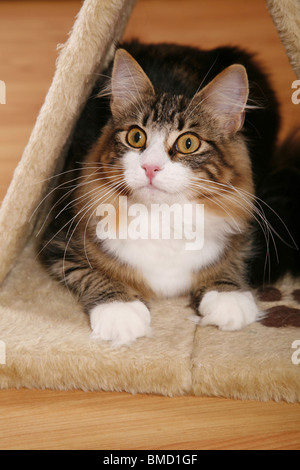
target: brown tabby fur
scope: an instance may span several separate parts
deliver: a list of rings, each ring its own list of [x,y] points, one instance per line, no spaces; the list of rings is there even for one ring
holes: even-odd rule
[[[218,262],[195,273],[190,288],[191,306],[197,311],[201,299],[208,290],[228,291],[248,288],[247,277],[247,263],[253,249],[252,231],[255,191],[253,172],[254,167],[249,154],[247,136],[238,126],[231,132],[227,131],[223,116],[214,116],[209,105],[205,103],[201,91],[209,80],[207,71],[202,81],[193,74],[190,79],[192,86],[186,95],[178,91],[164,90],[167,85],[157,87],[155,75],[149,80],[152,71],[150,67],[144,80],[140,107],[130,103],[114,100],[110,103],[112,114],[106,108],[107,118],[101,131],[86,151],[81,154],[82,163],[79,167],[76,145],[71,148],[67,166],[58,186],[53,206],[58,217],[52,215],[41,240],[40,258],[51,274],[63,282],[78,296],[86,312],[99,303],[115,300],[129,301],[135,299],[147,301],[156,295],[139,272],[106,252],[99,241],[94,238],[97,219],[95,212],[100,200],[115,205],[118,212],[118,195],[130,196],[130,191],[122,181],[121,155],[125,151],[124,132],[134,124],[147,130],[147,126],[163,126],[169,131],[169,137],[165,143],[165,149],[172,161],[179,160],[193,169],[195,182],[186,195],[199,204],[205,204],[205,211],[222,216],[232,216],[239,224],[240,232],[229,237],[226,249]],[[183,156],[174,151],[175,137],[187,130],[197,132],[209,145],[205,160],[201,162],[189,155]],[[98,90],[96,96],[105,101],[105,93]],[[252,62],[245,53],[244,62]],[[132,53],[136,50],[134,44],[129,48]],[[175,46],[170,46],[170,58]],[[76,185],[70,186],[74,179]],[[188,80],[188,74],[183,79]]]

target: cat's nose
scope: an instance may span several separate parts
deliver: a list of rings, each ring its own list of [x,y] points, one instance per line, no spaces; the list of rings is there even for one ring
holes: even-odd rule
[[[143,164],[142,167],[145,171],[147,177],[149,178],[150,182],[151,184],[153,179],[157,172],[161,170],[161,167],[158,165]]]

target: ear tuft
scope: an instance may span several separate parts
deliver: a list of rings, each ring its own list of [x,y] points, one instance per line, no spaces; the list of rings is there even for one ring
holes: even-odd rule
[[[124,49],[118,49],[116,52],[113,66],[112,77],[112,85],[111,83],[112,92],[111,109],[113,114],[120,113],[124,113],[124,110],[129,106],[136,106],[143,101],[143,95],[146,93],[154,93],[154,89],[150,80],[136,60]]]
[[[239,64],[235,64],[228,67],[214,78],[207,86],[196,95],[198,100],[200,100],[202,104],[217,120],[225,133],[231,134],[235,133],[242,128],[244,121],[245,109],[249,93],[248,79],[245,67]]]

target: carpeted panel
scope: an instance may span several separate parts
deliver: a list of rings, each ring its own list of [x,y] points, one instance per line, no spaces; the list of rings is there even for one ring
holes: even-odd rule
[[[152,317],[153,337],[141,339],[128,348],[112,349],[107,342],[99,343],[90,339],[89,320],[73,297],[61,286],[52,281],[35,260],[31,244],[29,245],[6,281],[0,296],[0,339],[6,344],[6,365],[0,366],[0,387],[27,387],[63,389],[80,388],[87,390],[125,390],[129,392],[145,392],[169,395],[185,394],[191,387],[190,359],[193,341],[195,326],[188,318],[190,311],[185,309],[186,299],[178,299],[172,307],[167,299],[152,307]]]
[[[292,67],[297,77],[300,79],[300,46],[299,48],[300,40],[300,4],[299,0],[266,0],[268,8],[281,40],[284,45]]]
[[[0,294],[0,339],[6,345],[6,364],[0,365],[0,388],[14,387],[68,389],[77,388],[85,390],[123,390],[133,393],[154,393],[172,396],[185,394],[214,395],[235,398],[266,400],[300,401],[300,365],[292,363],[293,342],[300,339],[300,329],[292,326],[276,328],[256,323],[239,332],[222,332],[213,327],[198,327],[190,319],[192,312],[187,306],[188,298],[182,298],[153,302],[151,306],[153,334],[151,338],[142,338],[128,348],[112,349],[107,342],[98,343],[90,339],[90,330],[88,318],[82,311],[76,300],[61,286],[52,281],[35,260],[32,244],[29,244],[6,281]],[[263,310],[292,308],[298,320],[300,314],[299,305],[293,294],[299,285],[295,280],[288,279],[266,296],[259,304]],[[266,317],[272,325],[272,313]]]
[[[261,322],[250,325],[241,331],[229,333],[218,331],[211,327],[205,330],[200,328],[196,331],[192,361],[193,373],[193,392],[197,395],[212,395],[236,398],[262,400],[266,401],[272,399],[277,401],[282,400],[293,402],[300,400],[300,364],[294,363],[292,359],[293,355],[300,358],[300,349],[298,356],[293,343],[298,340],[300,345],[300,312],[298,300],[295,296],[299,286],[300,280],[288,276],[273,286],[267,286],[255,293],[260,307],[265,315]]]
[[[271,399],[278,400],[283,399],[290,402],[298,401],[300,397],[300,366],[293,364],[292,359],[293,350],[292,345],[295,340],[300,338],[300,330],[295,328],[286,328],[278,329],[265,327],[257,322],[241,331],[228,333],[217,331],[212,328],[198,329],[195,338],[195,347],[193,357],[193,392],[197,395],[210,395],[234,398],[250,399],[266,401]]]

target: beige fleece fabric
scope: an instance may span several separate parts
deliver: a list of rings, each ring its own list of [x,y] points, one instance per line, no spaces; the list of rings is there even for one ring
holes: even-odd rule
[[[33,212],[47,191],[49,179],[62,165],[69,138],[81,109],[98,75],[113,55],[114,43],[121,38],[127,20],[134,5],[135,0],[85,0],[77,18],[70,36],[60,53],[54,78],[0,211],[0,359],[0,388],[14,387],[97,390],[124,390],[134,393],[156,393],[170,396],[187,394],[221,396],[246,399],[300,401],[300,366],[292,361],[292,357],[298,357],[292,346],[300,339],[300,329],[292,326],[275,328],[256,323],[238,332],[222,332],[213,327],[200,328],[191,321],[191,310],[187,307],[188,299],[182,298],[153,302],[151,306],[153,337],[141,338],[129,347],[114,349],[106,342],[99,343],[90,339],[89,320],[69,292],[50,278],[36,260]],[[292,295],[300,281],[287,278],[278,286],[283,294],[282,300],[260,305],[262,309],[284,304],[297,310],[299,303]],[[298,57],[300,46],[291,33],[291,57]],[[274,19],[275,11],[272,7],[280,2],[268,1]],[[286,28],[285,44],[289,44],[288,29]],[[280,9],[280,15],[285,16],[285,10]],[[290,0],[291,5],[299,0]],[[293,18],[286,18],[293,23]]]
[[[11,273],[6,279],[0,295],[0,339],[6,346],[6,357],[5,364],[0,365],[0,388],[19,387],[38,388],[125,391],[133,393],[152,393],[172,396],[188,394],[263,400],[285,400],[291,402],[300,401],[300,365],[293,363],[292,356],[298,357],[292,346],[295,341],[300,340],[300,329],[294,327],[274,328],[255,323],[241,331],[233,332],[223,332],[213,327],[200,327],[191,320],[192,312],[187,306],[188,297],[151,302],[153,337],[141,338],[129,346],[113,349],[108,342],[98,342],[91,339],[89,320],[71,294],[62,286],[51,279],[37,261],[33,239],[23,251]],[[260,302],[260,307],[264,309],[284,303],[290,307],[297,307],[298,303],[291,295],[300,281],[287,278],[279,286],[284,293],[282,301]]]
[[[281,40],[284,45],[292,67],[297,77],[300,79],[300,0],[267,0],[267,5]]]

